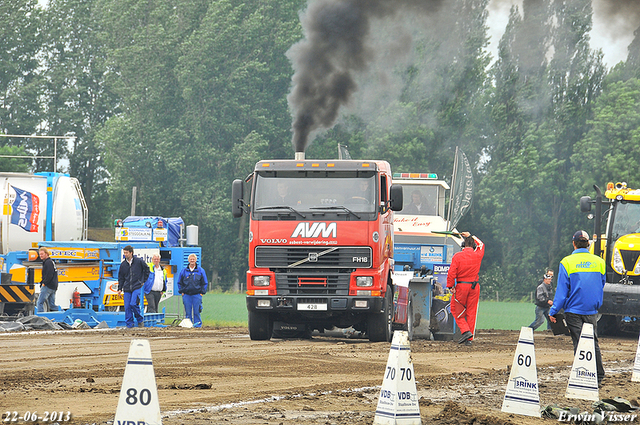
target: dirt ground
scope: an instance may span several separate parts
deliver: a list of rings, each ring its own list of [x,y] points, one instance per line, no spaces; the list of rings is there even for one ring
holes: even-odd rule
[[[166,328],[145,328],[132,330],[81,330],[0,334],[0,358],[3,364],[0,379],[0,408],[4,421],[8,412],[70,411],[72,424],[104,424],[113,422],[131,339],[143,338],[150,341],[161,411],[164,425],[229,424],[372,424],[390,347],[389,343],[372,343],[365,339],[353,339],[340,336],[315,336],[311,339],[251,341],[244,328],[200,329]],[[486,330],[479,331],[473,347],[461,346],[452,341],[412,341],[411,349],[423,424],[536,424],[557,421],[502,413],[501,407],[519,332]],[[551,404],[576,407],[592,412],[591,402],[564,398],[573,358],[571,339],[565,336],[554,336],[546,331],[535,333],[535,351],[542,408]],[[601,347],[607,375],[599,398],[622,397],[638,405],[640,383],[630,382],[638,338],[601,338]]]

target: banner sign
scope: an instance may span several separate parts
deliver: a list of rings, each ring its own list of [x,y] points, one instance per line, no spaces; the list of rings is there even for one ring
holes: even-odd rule
[[[468,160],[465,154],[459,150],[460,155],[456,155],[456,169],[457,173],[453,183],[451,200],[452,204],[452,209],[449,222],[450,220],[449,230],[454,229],[458,222],[471,206],[473,193],[473,177],[471,168]]]
[[[12,187],[16,193],[16,197],[12,204],[11,223],[16,225],[28,232],[38,232],[39,204],[39,200],[38,196],[28,191],[12,186]]]

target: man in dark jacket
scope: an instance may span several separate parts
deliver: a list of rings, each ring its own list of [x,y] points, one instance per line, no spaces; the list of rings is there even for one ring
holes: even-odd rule
[[[55,303],[55,297],[58,286],[58,276],[56,266],[54,262],[50,257],[50,254],[47,248],[41,247],[39,250],[39,254],[40,258],[43,262],[42,267],[42,274],[40,291],[37,303],[37,312],[45,312],[44,302],[47,302],[48,311],[58,311],[58,307]]]
[[[127,328],[134,328],[134,316],[138,327],[144,327],[144,320],[139,307],[142,288],[149,275],[149,269],[146,263],[140,258],[133,255],[134,250],[132,246],[128,245],[123,248],[125,260],[121,263],[118,274],[118,293],[123,294],[125,311],[125,320]]]
[[[537,285],[535,302],[536,306],[535,311],[535,320],[528,326],[534,330],[543,324],[546,317],[548,328],[550,328],[549,321],[549,311],[553,303],[551,282],[553,277],[553,271],[547,270],[546,274],[543,276],[543,280]]]
[[[192,253],[188,257],[188,266],[181,270],[178,281],[178,291],[182,296],[187,318],[192,322],[194,327],[201,327],[202,323],[200,313],[202,309],[202,295],[206,293],[208,282],[204,269],[197,265],[197,255]]]

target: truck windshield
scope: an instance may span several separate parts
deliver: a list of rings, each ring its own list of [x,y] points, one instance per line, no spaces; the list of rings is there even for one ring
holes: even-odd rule
[[[640,203],[634,203],[622,201],[617,206],[615,212],[615,219],[612,228],[612,240],[615,241],[623,235],[634,233],[640,233]]]
[[[431,185],[403,185],[403,198],[404,202],[402,211],[397,212],[396,214],[403,215],[438,215],[438,194],[439,186]]]
[[[354,174],[352,177],[341,173],[334,176],[330,173],[312,177],[290,173],[291,177],[261,175],[257,175],[254,189],[253,210],[257,212],[276,209],[282,206],[284,211],[292,208],[299,212],[313,212],[317,214],[324,212],[335,214],[348,214],[352,216],[359,213],[375,213],[377,204],[375,175]]]

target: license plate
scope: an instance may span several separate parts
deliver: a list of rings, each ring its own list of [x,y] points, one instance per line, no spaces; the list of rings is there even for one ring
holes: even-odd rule
[[[317,304],[315,303],[301,303],[297,305],[298,310],[315,311],[327,311],[327,304],[321,303]]]

